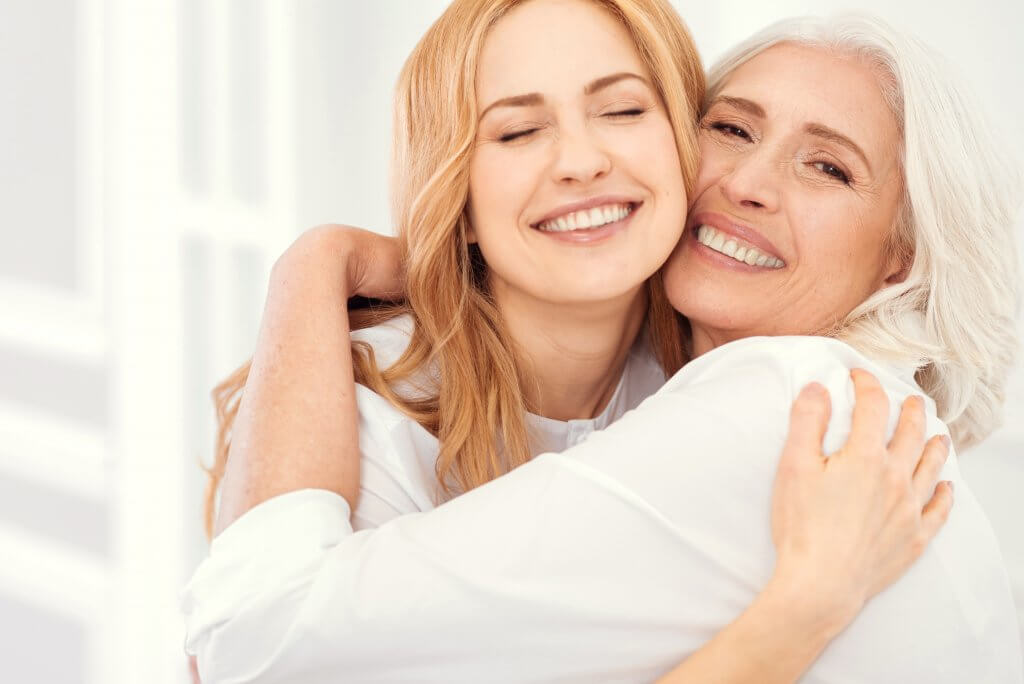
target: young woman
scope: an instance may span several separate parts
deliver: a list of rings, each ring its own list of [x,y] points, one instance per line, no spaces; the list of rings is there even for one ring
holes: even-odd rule
[[[859,303],[857,296],[865,296],[875,291],[883,289],[891,285],[898,285],[906,279],[900,274],[909,269],[909,264],[905,263],[906,253],[881,249],[899,242],[890,236],[889,229],[892,225],[900,207],[900,200],[899,193],[869,193],[859,197],[865,206],[858,206],[855,201],[846,196],[830,191],[835,187],[825,185],[829,178],[839,180],[836,174],[837,164],[821,159],[825,152],[819,151],[813,155],[806,155],[807,149],[797,149],[801,154],[799,167],[795,163],[793,168],[801,174],[793,180],[798,183],[798,187],[804,190],[806,197],[802,198],[795,193],[791,196],[795,199],[788,205],[798,209],[801,202],[813,195],[812,190],[818,190],[816,198],[818,204],[823,203],[834,211],[837,219],[849,214],[850,209],[859,209],[861,218],[856,224],[851,224],[847,232],[840,235],[841,241],[837,243],[814,243],[815,249],[808,252],[810,256],[827,256],[830,249],[835,250],[851,246],[850,242],[856,242],[853,246],[858,247],[857,258],[851,266],[858,267],[840,271],[839,275],[835,278],[836,286],[831,292],[835,295],[829,297],[825,307],[821,307],[817,314],[809,319],[800,317],[802,307],[806,307],[806,301],[794,300],[787,301],[785,297],[767,302],[771,307],[777,305],[779,316],[773,318],[772,322],[779,325],[774,329],[765,326],[763,321],[759,323],[756,317],[756,307],[750,306],[749,301],[745,304],[737,299],[731,303],[737,312],[748,311],[747,316],[754,325],[750,325],[748,329],[739,328],[740,334],[734,336],[740,337],[751,334],[759,334],[758,330],[777,334],[780,330],[801,332],[806,334],[822,331],[822,323],[827,328],[838,321],[843,320],[853,307]],[[871,529],[887,532],[880,537],[885,540],[886,534],[893,529],[913,530],[913,543],[905,545],[920,551],[922,540],[927,538],[933,533],[948,507],[949,490],[941,489],[938,496],[932,501],[932,490],[934,486],[934,476],[937,471],[937,463],[929,459],[925,459],[919,467],[915,469],[918,463],[917,454],[919,448],[908,450],[913,453],[913,458],[908,459],[901,449],[903,440],[896,439],[892,448],[897,452],[897,458],[891,459],[901,465],[894,470],[892,465],[888,466],[889,477],[895,479],[896,486],[891,489],[889,494],[890,500],[881,510],[891,510],[888,504],[894,501],[902,501],[903,505],[897,508],[904,513],[908,510],[913,510],[913,515],[909,516],[911,524],[907,526],[886,527],[885,521]],[[845,596],[838,602],[842,604],[842,619],[836,619],[835,622],[845,624],[859,609],[867,597],[874,593],[900,573],[913,554],[901,559],[899,553],[892,554],[890,558],[891,563],[885,563],[862,576],[861,571],[872,567],[874,563],[862,563],[862,559],[878,549],[877,538],[869,534],[865,537],[869,542],[864,544],[864,538],[850,541],[849,545],[857,552],[851,556],[848,547],[842,557],[845,562],[853,558],[858,562],[852,565],[841,563],[835,564],[829,563],[823,564],[836,572],[824,577],[815,577],[815,583],[821,587],[849,586],[853,588],[849,602]],[[893,160],[893,150],[899,146],[895,144],[899,139],[899,133],[895,132],[891,120],[896,120],[896,114],[886,109],[884,105],[879,109],[877,100],[881,98],[870,99],[870,95],[875,92],[870,85],[877,76],[873,71],[867,70],[871,78],[864,79],[862,74],[855,71],[849,75],[853,87],[852,92],[864,95],[870,105],[874,108],[872,112],[879,112],[875,119],[868,120],[865,125],[873,132],[870,139],[874,144],[870,151],[869,156],[875,158],[875,163],[867,166],[878,173],[878,177],[871,180],[882,183],[872,187],[892,189],[892,181],[900,178],[898,170],[893,177],[894,169],[898,169],[898,164],[886,166],[884,162]],[[797,249],[799,241],[793,243],[788,250],[778,246],[768,246],[762,245],[753,263],[742,262],[748,271],[739,271],[747,275],[738,277],[752,277],[754,273],[761,279],[771,276],[778,278],[790,278],[797,276],[795,280],[790,281],[794,287],[780,289],[785,293],[799,292],[799,285],[818,273],[816,277],[820,279],[820,271],[814,270],[822,268],[829,262],[823,260],[817,263],[809,258],[806,264],[801,259],[802,253]],[[751,656],[751,662],[739,663],[741,672],[744,665],[748,667],[752,664],[760,666],[775,664],[781,661],[783,665],[781,672],[792,672],[794,663],[802,663],[797,672],[810,661],[806,659],[809,653],[812,659],[822,645],[822,636],[827,637],[834,633],[833,618],[829,618],[824,621],[829,625],[829,629],[820,629],[810,630],[817,635],[815,639],[790,645],[789,655],[796,655],[792,658],[782,657],[768,663],[762,662],[760,658]],[[323,473],[338,473],[337,467],[327,463],[321,469],[305,467],[310,464],[300,462],[304,460],[301,454],[298,459],[300,463],[282,463],[279,471],[294,482],[296,476],[283,473],[288,470],[295,470],[304,471],[301,476],[311,478],[306,481],[317,487],[339,491],[344,488],[336,485],[342,478],[332,482],[330,474],[325,477]],[[494,492],[509,491],[509,487],[521,486],[518,492],[522,493],[521,484],[534,473],[543,472],[543,465],[530,464],[530,467],[520,469],[515,477],[506,481],[513,484],[504,485],[504,489],[499,487],[497,482],[491,487],[480,491],[478,496],[459,498],[460,504],[448,510],[463,511],[461,521],[466,521],[464,513],[468,507],[479,506],[482,498],[488,496],[495,496]],[[703,319],[691,315],[692,335],[693,344],[691,350],[695,353],[702,353],[710,346],[720,344],[723,340],[716,338],[721,330],[730,328],[720,326],[721,321],[716,321],[711,317]],[[807,566],[799,563],[794,564],[790,563],[790,559],[799,558],[802,553],[806,554],[807,549],[802,547],[807,546],[807,538],[797,534],[796,538],[800,539],[800,543],[790,543],[784,534],[777,536],[776,541],[779,545],[780,553],[777,569],[781,570],[784,574],[798,568],[795,576],[806,577],[809,571]],[[872,471],[865,473],[862,464],[853,467],[853,471],[842,471],[840,478],[844,486],[840,488],[845,491],[854,490],[853,483],[859,481],[874,484],[878,471]],[[760,646],[777,643],[786,630],[779,630],[775,633],[766,634],[763,628],[767,625],[772,625],[772,621],[765,621],[760,623],[740,620],[736,624],[760,624],[762,633],[727,630],[721,635],[736,637],[740,635],[749,637],[753,633],[761,639]],[[848,520],[842,519],[849,516],[850,511],[855,510],[851,505],[858,505],[862,502],[855,496],[848,501],[844,500],[842,504],[829,510],[824,504],[831,497],[823,496],[822,502],[814,504],[822,507],[814,510],[822,511],[833,510],[845,514],[834,517],[837,523],[849,524]],[[769,207],[770,203],[766,203],[754,196],[744,197],[742,192],[738,192],[732,201],[738,207],[743,208],[747,211],[755,211]],[[255,495],[252,489],[243,495],[256,499],[256,503],[269,497],[265,496],[267,480],[265,471],[249,481],[259,483],[262,489],[255,490]],[[807,126],[812,124],[813,133],[833,132],[837,129],[833,126],[824,126],[814,118],[810,118],[802,122],[793,129],[806,132]],[[818,532],[825,532],[819,538],[831,544],[830,550],[835,550],[834,541],[828,537],[843,536],[835,527],[818,527]],[[802,229],[793,233],[807,234],[800,239],[821,240],[823,233],[804,230],[808,226],[802,225],[803,221],[796,221],[792,227]],[[744,233],[747,242],[743,246],[746,253],[757,245],[764,242],[763,238],[756,237],[752,231],[748,230]],[[789,152],[793,142],[787,138],[784,145],[781,141],[777,143],[774,140],[768,149],[779,155],[781,151]],[[705,657],[709,654],[729,654],[729,650],[723,650],[720,646],[724,641],[720,639],[714,644],[710,644],[711,648],[702,651]],[[495,36],[503,26],[514,26],[511,20],[518,15],[511,13],[494,26]],[[527,554],[526,562],[531,563],[535,561],[545,568],[545,563],[552,558],[541,553],[535,557]],[[772,601],[754,603],[746,616],[753,615],[765,607],[771,608]],[[463,547],[470,541],[480,541],[479,535],[470,534],[458,537],[455,541],[461,541]],[[338,549],[345,545],[350,552],[353,544],[372,544],[366,540],[372,537],[362,537],[358,539],[353,538],[352,544],[339,544]],[[547,3],[536,1],[524,5],[515,11],[523,13],[531,7],[544,7]],[[495,523],[494,531],[509,531],[501,526],[501,522],[489,515],[485,517],[488,523]],[[591,182],[601,178],[602,165],[598,164],[590,167],[599,169],[588,176]],[[801,610],[795,610],[789,605],[787,608],[796,623],[801,622]],[[854,581],[847,585],[843,581],[841,577],[837,580],[836,575],[840,576],[847,572],[856,576]],[[320,585],[321,589],[330,587],[333,576],[330,572],[326,572],[323,576],[325,584]],[[801,478],[789,479],[790,473],[784,471],[779,483],[786,482],[791,483],[801,481]],[[254,464],[257,472],[260,467],[258,460],[245,463],[241,466],[252,471]],[[226,637],[233,630],[229,628],[212,637],[213,641]],[[196,636],[196,643],[203,641],[210,645],[211,634]],[[695,436],[702,433],[700,427],[706,427],[699,423],[693,425],[686,423],[692,428]],[[737,660],[734,652],[731,657],[727,655],[719,664],[732,662],[734,666]],[[516,39],[509,42],[521,46],[527,37],[521,33]],[[850,529],[855,528],[859,531],[871,526],[858,521]],[[878,502],[863,497],[870,504],[866,507],[878,513],[879,507],[870,505]],[[794,321],[791,328],[785,328],[786,315],[792,316]],[[737,232],[737,226],[720,226],[716,229]],[[854,228],[861,227],[862,223],[871,230],[857,234]],[[709,186],[715,188],[717,192],[722,192],[724,185],[716,182]],[[756,650],[760,642],[754,641],[754,650],[746,653],[756,655],[764,652]],[[825,112],[824,119],[828,122],[829,117],[835,118],[835,112],[830,110]],[[620,453],[622,463],[627,465],[630,461],[630,456]],[[648,453],[651,449],[659,448],[659,442],[646,444]],[[697,410],[693,410],[690,419],[705,417]],[[271,306],[268,310],[268,320],[273,320],[276,313]],[[712,236],[708,245],[703,245],[711,251],[718,251],[713,247],[714,239]],[[505,509],[505,514],[511,518],[513,513],[518,514],[517,509]],[[740,263],[734,258],[736,245],[732,247],[734,254],[722,258],[727,258],[738,264]],[[751,641],[748,637],[733,642],[750,645]],[[543,530],[537,528],[537,540],[544,540]],[[710,661],[695,656],[697,663],[703,663],[706,667]],[[717,309],[719,315],[723,312],[730,314],[733,308]],[[281,269],[286,275],[297,275],[286,267]],[[771,412],[772,404],[762,407],[764,412],[775,414]],[[553,527],[559,526],[559,521],[556,515],[551,521]],[[684,412],[679,417],[680,423],[684,423],[688,413]],[[802,520],[797,519],[792,519],[788,521],[798,527]],[[422,628],[431,629],[438,626],[434,624],[423,624]],[[721,395],[711,394],[707,398],[721,400]],[[835,148],[829,148],[828,153],[832,155],[839,155]],[[907,490],[907,497],[900,497],[901,487]],[[788,502],[788,497],[782,497],[787,500],[781,504],[784,508],[794,502]],[[368,642],[364,639],[357,640],[353,639],[352,644],[357,641],[365,646]],[[574,15],[578,18],[583,9],[578,6]],[[337,614],[342,618],[351,618],[350,614],[342,613]],[[925,514],[922,521],[921,506],[927,506]],[[714,667],[717,672],[727,671],[729,668]],[[753,101],[746,98],[730,96],[737,101],[742,100]],[[209,592],[196,591],[193,595],[207,593],[205,598],[209,598]],[[813,486],[808,490],[802,490],[798,486],[795,491],[816,491]],[[610,434],[622,435],[622,431],[616,432],[614,427]],[[250,444],[256,449],[261,448],[256,441]],[[817,135],[812,135],[813,140],[820,140],[823,136]],[[830,138],[824,137],[835,145],[835,135]],[[714,445],[709,442],[705,443],[696,441],[706,447]],[[823,493],[835,495],[835,490],[830,491],[826,489]],[[710,263],[724,268],[722,263],[711,261]],[[271,483],[270,487],[281,487],[281,483]],[[822,565],[812,566],[813,570],[821,570]],[[816,620],[821,620],[821,613],[813,615]],[[769,256],[774,260],[770,267],[767,262]],[[309,557],[303,557],[300,562],[309,562]],[[854,172],[845,172],[840,169],[839,176]],[[273,330],[267,333],[268,338],[273,338]],[[289,483],[284,483],[284,491],[288,491]],[[452,664],[447,662],[440,664],[442,668]],[[541,217],[538,222],[547,221],[548,217]],[[765,257],[764,263],[757,264],[761,257]],[[778,604],[775,604],[775,615],[778,616]],[[707,231],[703,232],[702,240],[707,238]],[[800,634],[798,629],[796,632],[789,632],[788,635]],[[830,601],[836,601],[835,597],[825,597]],[[900,543],[895,543],[892,548],[901,547]],[[712,217],[708,223],[720,220]],[[253,534],[251,522],[249,528],[249,534]],[[382,538],[394,540],[394,535]],[[546,547],[542,546],[534,550],[542,551]],[[623,569],[621,564],[614,566],[619,570]],[[870,278],[865,278],[864,273],[872,274]],[[580,505],[581,501],[574,501],[573,505]],[[532,664],[528,660],[524,666],[528,667]],[[769,210],[776,213],[780,210],[776,208]],[[695,233],[687,239],[696,239]],[[480,238],[481,246],[485,244],[485,240]],[[876,443],[882,443],[881,439],[876,437]],[[448,515],[446,518],[450,523],[453,519]],[[350,593],[345,593],[348,597],[357,596]],[[534,669],[529,671],[537,672],[537,667],[534,663]],[[874,246],[874,250],[867,248],[869,244]],[[212,563],[209,567],[215,568],[217,563]],[[380,663],[380,667],[386,667],[387,663]],[[239,532],[233,539],[239,539],[238,535],[244,533]],[[332,554],[335,559],[339,558],[339,554]],[[799,88],[789,88],[795,93]],[[864,105],[859,100],[853,104]],[[531,135],[542,129],[532,130]],[[856,459],[846,459],[852,462],[857,463]],[[855,474],[860,480],[851,479]],[[877,463],[877,459],[871,459],[871,463]],[[363,550],[371,550],[367,546],[363,546]],[[464,558],[470,558],[472,554],[466,554]],[[322,598],[322,594],[317,590],[316,594]],[[516,614],[516,610],[510,610],[510,614]],[[459,530],[466,531],[464,524]],[[665,449],[665,444],[661,443],[660,448]],[[274,668],[280,665],[282,661],[278,661]],[[639,416],[643,414],[642,410],[635,415]],[[727,445],[727,440],[722,440],[723,445]],[[343,575],[338,575],[338,580],[342,580]],[[909,443],[914,443],[915,439],[909,439]],[[865,80],[869,83],[869,87],[864,85]],[[810,173],[813,168],[818,174]],[[491,584],[489,591],[496,588]],[[795,374],[791,377],[799,377],[801,374]],[[978,511],[972,509],[972,516]],[[457,515],[454,522],[460,522]],[[840,539],[840,546],[846,540]],[[434,589],[441,590],[439,586],[434,586]],[[734,265],[730,267],[734,270],[738,267]],[[790,394],[786,402],[793,398]],[[474,194],[470,192],[471,202]],[[564,503],[566,498],[558,499]],[[840,136],[847,140],[849,136]],[[744,280],[744,286],[750,281]],[[815,627],[821,627],[820,621]],[[297,634],[306,634],[300,630]],[[691,662],[689,666],[694,666],[695,662]],[[307,607],[316,603],[311,604],[306,602]],[[863,111],[862,107],[855,111]],[[817,149],[810,145],[809,149]],[[264,511],[272,510],[264,507]],[[230,520],[230,512],[226,517]],[[529,604],[525,609],[529,612]],[[372,649],[366,653],[374,653]],[[736,138],[742,139],[737,133]],[[391,527],[392,531],[399,528]],[[560,3],[550,3],[555,6]],[[811,482],[816,481],[811,476]],[[536,519],[531,514],[530,519]],[[202,581],[196,586],[202,586]],[[726,286],[730,281],[725,280]],[[261,596],[257,591],[256,597]],[[877,84],[873,87],[877,91]],[[281,301],[277,306],[285,303]],[[759,377],[752,373],[752,377]],[[807,614],[814,614],[813,610]],[[762,674],[769,674],[762,670]],[[762,159],[757,156],[758,162]],[[730,320],[727,314],[726,321]],[[728,453],[719,455],[728,456]],[[550,664],[555,668],[554,662]],[[707,224],[708,228],[714,227]],[[737,304],[743,305],[736,308]],[[788,282],[784,280],[776,282]],[[205,617],[211,617],[208,613]],[[216,668],[216,664],[210,667]],[[744,310],[743,306],[749,307]],[[833,582],[839,583],[834,586]],[[215,558],[217,552],[215,547]],[[598,443],[598,439],[593,442]],[[789,516],[794,518],[799,516]],[[215,672],[215,668],[210,671]],[[744,166],[745,170],[749,167]],[[850,610],[851,605],[854,609]],[[710,345],[707,340],[711,341]]]
[[[411,53],[398,83],[393,188],[396,222],[404,241],[408,303],[354,320],[358,327],[381,323],[366,337],[371,346],[352,357],[359,381],[373,392],[363,393],[366,420],[378,425],[402,420],[408,439],[389,448],[426,476],[415,481],[415,500],[435,505],[452,494],[478,486],[542,452],[568,448],[580,433],[605,426],[659,387],[683,362],[678,326],[656,272],[680,238],[685,217],[686,191],[697,171],[695,117],[704,92],[704,75],[694,44],[669,3],[658,0],[600,3],[585,15],[588,31],[577,26],[580,2],[546,3],[546,17],[531,17],[536,8],[511,0],[455,1]],[[214,468],[214,485],[227,463],[227,432],[248,367],[219,388],[223,433]],[[600,213],[601,230],[566,232],[546,220],[555,214],[595,224]],[[379,525],[388,512],[364,508],[356,516]],[[270,449],[274,437],[264,433],[255,439]],[[384,456],[364,442],[369,460]],[[573,34],[572,46],[560,45],[565,30]],[[533,133],[546,144],[524,144]],[[359,479],[354,470],[347,479],[354,488]],[[528,35],[529,51],[519,40]],[[343,340],[348,330],[333,331]]]

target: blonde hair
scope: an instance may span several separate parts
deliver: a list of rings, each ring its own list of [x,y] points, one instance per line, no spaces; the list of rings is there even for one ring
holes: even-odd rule
[[[709,71],[708,103],[718,94],[734,70],[766,49],[782,43],[805,45],[862,60],[879,73],[879,84],[902,132],[901,158],[904,193],[901,210],[886,246],[911,263],[905,281],[883,288],[852,311],[832,333],[867,355],[916,367],[916,380],[933,400],[960,450],[982,441],[1000,424],[1007,375],[1019,349],[1016,319],[1019,308],[1020,288],[1013,221],[1021,198],[1021,176],[993,141],[983,117],[950,75],[950,70],[936,53],[917,40],[896,31],[878,19],[856,13],[828,18],[793,18],[773,24],[732,49]]]
[[[468,167],[477,132],[475,81],[478,57],[489,29],[510,10],[528,0],[455,0],[429,29],[407,59],[396,87],[392,171],[393,210],[406,268],[407,301],[401,305],[351,314],[352,328],[372,326],[402,314],[410,314],[414,324],[408,348],[390,368],[379,369],[369,344],[353,343],[355,380],[386,398],[439,439],[440,451],[436,467],[438,480],[449,494],[456,488],[469,491],[530,459],[519,360],[503,328],[502,317],[486,288],[486,266],[477,248],[467,242]],[[696,47],[680,17],[666,0],[592,0],[615,16],[629,32],[662,100],[674,132],[687,192],[693,189],[698,162],[696,124],[706,82]],[[249,361],[212,391],[219,426],[206,500],[207,533],[212,529],[216,493],[228,457],[231,430],[250,367]],[[679,321],[664,293],[660,273],[646,282],[648,304],[646,333],[667,376],[675,372],[684,361]],[[395,388],[421,372],[431,363],[442,380],[429,396],[406,397]]]

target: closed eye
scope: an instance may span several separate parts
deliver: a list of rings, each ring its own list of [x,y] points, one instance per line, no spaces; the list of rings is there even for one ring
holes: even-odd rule
[[[635,117],[643,114],[647,111],[642,108],[633,108],[629,109],[610,112],[602,115],[608,117]]]
[[[527,137],[536,132],[540,128],[530,128],[504,134],[499,137],[499,141],[504,143]]]

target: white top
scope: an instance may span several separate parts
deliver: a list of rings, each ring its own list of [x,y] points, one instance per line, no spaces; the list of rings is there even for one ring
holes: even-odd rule
[[[393,406],[389,401],[362,385],[356,385],[361,463],[360,499],[351,519],[355,530],[377,527],[394,518],[409,513],[431,510],[448,498],[438,483],[435,466],[439,451],[439,441],[420,425]],[[592,419],[561,421],[527,413],[526,421],[532,455],[562,451],[580,442],[595,430],[603,428],[637,406],[665,383],[665,375],[642,335],[628,354],[622,375],[613,395],[600,415]],[[407,347],[413,325],[411,317],[403,316],[380,325],[354,332],[351,339],[372,345],[377,363],[383,369],[393,364]],[[405,396],[424,396],[432,391],[436,373],[427,372],[396,389]]]
[[[902,398],[920,391],[910,378],[874,363],[834,339],[789,337],[748,339],[723,346],[690,363],[636,410],[562,454],[547,454],[430,512],[403,516],[375,530],[352,531],[345,500],[323,489],[294,492],[266,501],[245,514],[219,536],[182,595],[189,652],[197,655],[203,684],[223,682],[649,682],[698,649],[749,605],[771,574],[774,560],[769,517],[773,477],[786,434],[790,406],[803,384],[817,379],[832,393],[833,417],[825,443],[827,452],[840,447],[848,433],[853,399],[847,370],[859,366],[876,374],[891,397],[893,427]],[[956,502],[946,525],[907,574],[870,601],[854,623],[830,644],[802,681],[818,683],[1023,682],[1021,654],[1008,579],[993,532],[952,458],[941,475],[956,483]],[[928,433],[946,432],[929,401]]]

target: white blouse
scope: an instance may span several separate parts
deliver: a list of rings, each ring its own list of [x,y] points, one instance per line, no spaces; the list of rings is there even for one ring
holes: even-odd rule
[[[874,372],[889,393],[894,427],[902,399],[920,391],[910,376],[873,362],[835,339],[789,337],[748,339],[725,345],[690,363],[641,406],[564,453],[541,455],[511,473],[425,513],[405,515],[373,530],[353,532],[345,499],[325,490],[305,490],[282,495],[252,508],[219,536],[182,595],[189,653],[197,655],[203,684],[223,682],[650,682],[701,647],[752,602],[773,571],[770,505],[775,468],[785,440],[791,403],[805,383],[818,380],[831,391],[833,416],[825,442],[826,454],[841,446],[849,432],[853,397],[848,371],[856,366]],[[956,502],[946,525],[904,576],[871,600],[853,623],[828,646],[801,681],[813,683],[1021,683],[1024,679],[1018,630],[1008,581],[995,536],[953,457],[945,465],[941,477],[954,481]],[[928,434],[948,432],[928,401]]]
[[[409,513],[430,510],[448,498],[438,484],[435,467],[439,451],[438,440],[420,425],[401,412],[387,400],[364,386],[356,385],[356,394],[359,416],[358,424],[361,456],[360,498],[352,517],[353,528],[357,530],[377,527],[394,518]],[[600,415],[592,419],[560,421],[529,413],[525,416],[532,455],[562,451],[581,442],[592,432],[606,427],[660,388],[666,382],[665,374],[642,335],[628,354],[621,378],[609,402]],[[408,345],[413,323],[411,317],[403,316],[374,327],[352,333],[352,340],[371,344],[379,367],[386,368],[396,361]],[[422,396],[430,393],[436,380],[432,373],[427,373],[397,389],[405,396]]]

